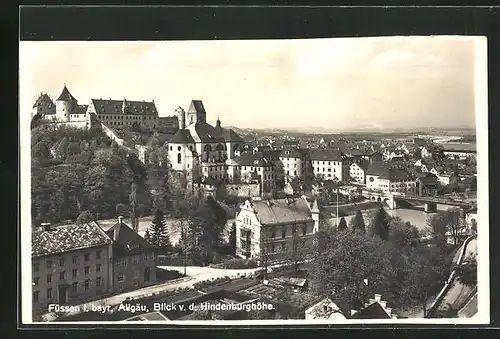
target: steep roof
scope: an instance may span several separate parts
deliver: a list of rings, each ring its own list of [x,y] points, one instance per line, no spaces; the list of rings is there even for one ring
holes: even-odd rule
[[[390,319],[391,317],[383,308],[378,302],[375,302],[364,308],[352,316],[352,318],[357,319]]]
[[[88,248],[110,244],[112,241],[102,229],[96,223],[88,223],[90,224],[78,225],[71,225],[56,227],[46,231],[37,231],[32,233],[32,257],[39,257]]]
[[[141,115],[158,116],[158,112],[156,106],[154,102],[139,101],[119,100],[113,100],[93,99],[91,100],[97,114],[118,114],[137,115]],[[123,106],[125,106],[125,110],[123,110]]]
[[[216,132],[225,142],[234,143],[242,143],[245,141],[232,129],[227,129],[223,128],[219,125],[214,128]]]
[[[392,182],[401,182],[410,181],[413,179],[411,175],[407,171],[403,170],[395,169],[391,169],[389,172],[389,180]]]
[[[256,201],[252,202],[253,207],[257,214],[259,220],[262,225],[268,225],[290,223],[312,221],[312,214],[307,202],[302,197],[297,199],[290,200],[286,199],[264,200]]]
[[[206,142],[210,143],[211,142],[224,142],[224,138],[214,127],[209,124],[205,122],[197,122],[187,127],[192,136],[195,141]]]
[[[388,176],[389,174],[389,168],[385,163],[381,162],[373,162],[368,168],[366,172],[367,175],[372,175],[381,176],[383,175]]]
[[[312,161],[342,161],[342,155],[340,151],[341,150],[325,149],[315,149],[311,151],[311,153],[310,157]]]
[[[175,144],[179,144],[194,143],[194,141],[189,130],[183,129],[179,129],[170,140],[169,143]]]
[[[88,106],[89,105],[78,105],[74,107],[70,114],[86,114]]]
[[[192,100],[187,113],[191,113],[206,114],[206,112],[203,104],[201,100]]]
[[[122,222],[119,222],[106,231],[106,234],[114,241],[113,245],[113,249],[114,255],[119,257],[141,253],[148,250],[152,250],[156,248],[156,247],[148,242],[134,231],[131,227]]]
[[[359,160],[354,162],[350,165],[352,166],[353,165],[355,164],[360,167],[360,168],[366,172],[368,168],[370,165],[369,161],[363,160]]]
[[[76,100],[71,94],[65,85],[60,95],[56,101],[76,101]]]
[[[32,108],[44,106],[48,108],[52,108],[55,107],[53,102],[51,98],[45,93],[42,93],[37,99],[34,104]]]

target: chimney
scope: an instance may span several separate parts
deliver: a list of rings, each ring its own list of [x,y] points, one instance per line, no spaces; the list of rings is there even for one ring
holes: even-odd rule
[[[114,228],[113,233],[113,241],[117,241],[118,235],[118,229],[116,228]]]
[[[379,294],[375,294],[374,297],[375,297],[375,301],[376,301],[380,303],[381,301],[381,295]]]
[[[42,227],[44,231],[50,231],[51,229],[51,223],[42,223],[41,226]]]
[[[124,217],[120,216],[118,218],[118,223],[122,224],[123,222],[123,218]]]

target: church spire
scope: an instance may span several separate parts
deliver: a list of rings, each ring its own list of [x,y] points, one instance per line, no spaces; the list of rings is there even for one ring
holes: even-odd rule
[[[217,127],[221,127],[221,122],[219,118],[220,117],[217,117],[216,126]]]

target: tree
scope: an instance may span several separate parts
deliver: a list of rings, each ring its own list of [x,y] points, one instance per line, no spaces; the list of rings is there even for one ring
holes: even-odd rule
[[[362,214],[360,210],[358,210],[355,215],[353,219],[351,219],[350,223],[351,229],[355,232],[357,231],[363,233],[363,234],[367,232],[366,231],[364,219]]]
[[[375,214],[370,224],[370,234],[375,235],[386,241],[389,239],[389,216],[382,206]]]
[[[78,215],[76,223],[79,225],[82,225],[88,223],[93,220],[93,217],[91,212],[89,211],[84,211]]]
[[[475,254],[473,256],[465,260],[460,266],[456,267],[457,278],[462,284],[471,288],[477,286],[477,260]]]
[[[454,245],[459,245],[464,235],[466,228],[465,220],[462,216],[462,211],[458,208],[451,208],[444,212],[444,215],[447,221],[447,227],[448,231],[451,235]]]
[[[390,265],[390,253],[387,244],[377,237],[372,237],[364,234],[347,232],[339,233],[337,242],[333,237],[328,237],[327,244],[328,250],[321,251],[313,263],[313,275],[316,279],[316,293],[326,297],[333,293],[351,309],[354,303],[366,300],[368,296],[386,290],[389,283],[387,277],[387,269]],[[367,286],[364,282],[365,278],[370,282]]]
[[[285,259],[292,263],[295,272],[298,272],[299,268],[300,262],[306,258],[310,251],[309,247],[305,239],[301,238],[296,228],[294,228],[292,232],[292,239],[287,245],[285,252]]]
[[[338,227],[338,231],[341,232],[345,231],[346,229],[347,231],[347,223],[344,217],[341,217]]]
[[[137,185],[134,181],[131,185],[131,192],[129,196],[130,214],[131,225],[133,229],[137,232],[138,231],[138,227],[139,221],[137,217]]]
[[[166,224],[164,219],[163,212],[159,209],[156,210],[151,226],[149,234],[150,238],[150,242],[154,245],[165,251],[171,250],[171,245]]]
[[[229,238],[229,245],[231,249],[231,252],[234,256],[236,253],[236,224],[237,223],[233,222],[230,229]]]
[[[425,317],[427,314],[427,305],[429,298],[435,296],[446,280],[448,272],[445,266],[445,259],[442,252],[438,249],[432,249],[423,247],[409,250],[406,255],[406,263],[404,271],[404,277],[399,285],[401,290],[398,296],[399,303],[406,306],[421,305]]]
[[[149,231],[150,230],[146,230],[144,235],[144,239],[149,242],[151,243],[151,235]]]
[[[429,235],[432,239],[435,244],[441,247],[445,245],[447,241],[447,222],[445,217],[442,213],[438,213],[429,216],[426,221],[427,225],[426,230]]]
[[[389,240],[397,247],[402,247],[415,246],[419,240],[420,236],[417,227],[408,222],[404,222],[401,218],[397,217],[391,217],[389,220]]]
[[[116,205],[116,215],[118,216],[122,216],[127,215],[128,211],[128,209],[127,205],[120,203]]]

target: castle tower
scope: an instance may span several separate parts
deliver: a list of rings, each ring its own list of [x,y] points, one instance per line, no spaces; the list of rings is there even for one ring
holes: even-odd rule
[[[221,128],[221,122],[219,118],[217,118],[216,125],[216,127]]]
[[[60,121],[70,121],[70,114],[73,109],[77,106],[77,101],[70,93],[65,84],[64,87],[60,95],[56,101],[56,118]]]
[[[178,121],[179,129],[185,129],[186,127],[186,115],[184,110],[179,106],[175,111]]]

